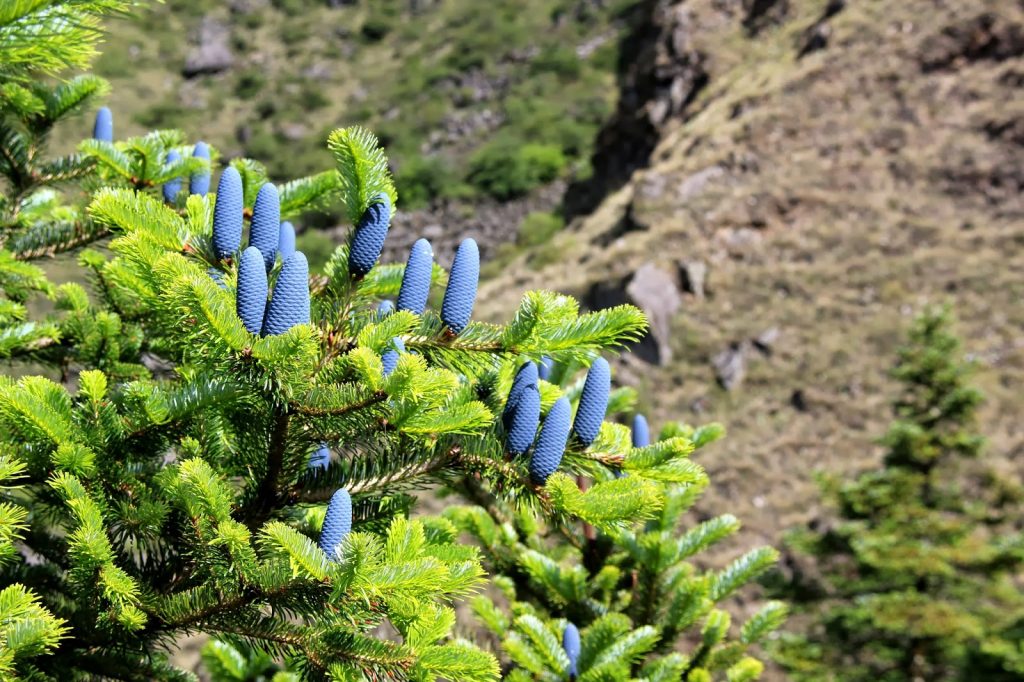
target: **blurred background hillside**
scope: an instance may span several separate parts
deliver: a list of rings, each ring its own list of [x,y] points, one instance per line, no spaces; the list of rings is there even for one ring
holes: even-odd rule
[[[119,137],[158,127],[181,127],[220,147],[225,157],[247,155],[266,163],[274,178],[288,178],[330,167],[324,136],[333,127],[362,123],[379,133],[393,161],[401,198],[387,257],[400,260],[416,237],[428,236],[444,266],[462,237],[476,236],[487,264],[481,315],[504,318],[525,288],[553,288],[578,295],[592,309],[629,301],[645,308],[653,334],[618,365],[619,378],[640,388],[652,420],[723,421],[731,436],[702,457],[715,482],[705,511],[727,507],[745,521],[748,542],[778,542],[783,531],[820,513],[814,471],[851,472],[877,463],[895,387],[885,375],[912,316],[927,303],[951,302],[986,399],[980,418],[990,451],[1006,476],[1019,480],[1024,438],[1024,201],[1024,4],[1008,0],[360,0],[169,0],[114,23],[95,70],[110,81]],[[300,224],[302,245],[313,259],[325,257],[338,237],[339,214],[329,212]]]

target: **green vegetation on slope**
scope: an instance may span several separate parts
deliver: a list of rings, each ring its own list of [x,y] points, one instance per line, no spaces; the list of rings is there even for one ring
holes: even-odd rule
[[[614,74],[624,14],[636,0],[603,4],[576,0],[499,0],[483,4],[469,0],[326,3],[321,0],[234,0],[225,10],[190,0],[149,8],[115,25],[96,70],[113,83],[112,108],[138,132],[141,128],[176,127],[194,130],[228,152],[267,162],[281,178],[308,174],[328,162],[321,143],[329,129],[359,122],[377,130],[391,153],[404,207],[423,205],[433,197],[517,196],[557,177],[584,175],[598,128],[610,112],[615,99]],[[183,78],[181,70],[200,33],[206,43],[217,43],[217,34],[234,57],[230,69]]]

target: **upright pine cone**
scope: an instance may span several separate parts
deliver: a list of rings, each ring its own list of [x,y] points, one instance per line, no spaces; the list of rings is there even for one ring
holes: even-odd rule
[[[638,448],[650,445],[650,438],[648,422],[643,414],[638,414],[634,416],[632,428],[632,446]]]
[[[204,196],[209,193],[211,174],[209,170],[204,170],[193,174],[190,179],[190,194],[195,194]],[[194,147],[192,157],[210,161],[210,153],[208,145],[204,142],[200,141]]]
[[[240,257],[238,272],[238,282],[236,298],[236,311],[248,332],[259,335],[263,327],[264,317],[267,303],[268,281],[261,254],[255,247],[247,247]]]
[[[386,350],[381,356],[383,368],[383,376],[388,377],[396,368],[399,360],[400,354],[406,351],[403,341],[400,338],[396,337],[391,340],[391,347]]]
[[[480,270],[479,249],[474,239],[468,237],[460,245],[455,255],[441,309],[441,318],[453,333],[458,334],[464,330],[470,320],[477,292]]]
[[[529,468],[531,478],[535,483],[543,485],[547,480],[559,467],[571,429],[571,406],[567,398],[563,396],[557,400],[545,418],[535,445]]]
[[[113,142],[113,123],[111,110],[107,107],[101,107],[96,114],[93,131],[93,138],[97,140],[108,142]]]
[[[373,199],[361,217],[352,240],[349,256],[349,272],[355,276],[364,276],[372,269],[379,259],[391,220],[392,208],[389,196],[382,192]]]
[[[312,454],[307,465],[308,469],[316,469],[325,470],[329,467],[330,461],[330,451],[326,443],[321,443],[319,448]]]
[[[350,496],[347,490],[341,488],[334,493],[329,502],[321,532],[319,545],[331,561],[340,561],[339,550],[345,539],[351,531],[352,523],[352,505]]]
[[[240,174],[234,167],[229,166],[223,172],[219,180],[213,215],[213,234],[212,239],[215,255],[221,259],[231,256],[239,249],[243,228],[243,189]]]
[[[250,226],[249,245],[258,249],[262,255],[266,270],[269,274],[275,263],[281,231],[280,208],[280,200],[276,186],[271,183],[266,183],[260,188],[254,203]]]
[[[518,370],[513,380],[503,412],[502,417],[503,424],[507,431],[510,427],[513,414],[522,392],[528,386],[532,386],[536,387],[538,382],[538,373],[537,366],[531,361],[526,361]]]
[[[535,383],[524,387],[519,391],[510,416],[510,424],[507,430],[506,445],[507,451],[515,455],[524,455],[533,443],[537,433],[541,407],[541,400],[539,391]]]
[[[165,183],[162,188],[162,194],[165,202],[173,204],[182,187],[182,182],[181,178],[173,178]],[[175,150],[171,150],[167,153],[166,162],[168,165],[175,163],[181,160],[181,156],[179,152]]]
[[[296,249],[296,235],[294,227],[289,221],[285,221],[280,224],[280,231],[278,241],[278,252],[281,258],[282,262],[292,255]]]
[[[577,666],[581,650],[580,634],[577,627],[571,622],[567,622],[563,634],[562,641],[564,650],[570,662],[568,670],[571,679],[575,679],[578,674]]]
[[[555,362],[549,356],[543,356],[540,361],[538,369],[540,379],[547,381],[551,374]]]
[[[301,251],[296,251],[283,265],[277,279],[264,322],[263,335],[279,335],[285,333],[295,325],[310,323],[310,298],[307,259]]]
[[[420,238],[412,247],[406,266],[397,300],[397,309],[410,311],[418,315],[423,313],[428,299],[433,265],[433,251],[428,240]]]
[[[610,368],[606,360],[599,357],[594,362],[588,372],[580,398],[573,429],[580,441],[585,445],[589,446],[597,436],[606,413],[609,398],[611,377]]]

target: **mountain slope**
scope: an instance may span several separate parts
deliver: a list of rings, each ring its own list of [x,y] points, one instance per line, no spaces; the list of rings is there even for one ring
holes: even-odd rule
[[[635,68],[623,72],[620,110],[602,133],[593,165],[601,183],[571,187],[565,208],[579,216],[549,244],[511,260],[480,294],[492,312],[511,310],[518,290],[545,286],[575,293],[597,306],[642,296],[653,287],[651,310],[667,318],[660,366],[630,360],[619,369],[658,401],[646,406],[659,420],[723,421],[731,436],[703,459],[715,482],[710,508],[739,511],[751,540],[778,539],[780,531],[817,513],[814,470],[853,470],[875,463],[895,386],[885,376],[912,314],[927,302],[952,302],[969,351],[982,367],[979,381],[988,398],[983,415],[992,454],[1004,461],[1007,476],[1021,476],[1010,460],[1024,452],[1022,422],[1024,374],[1024,142],[1020,88],[1024,80],[1024,10],[1019,3],[912,0],[867,2],[696,0],[648,4],[649,20]],[[701,265],[707,270],[706,297],[675,291],[674,284],[699,292]]]

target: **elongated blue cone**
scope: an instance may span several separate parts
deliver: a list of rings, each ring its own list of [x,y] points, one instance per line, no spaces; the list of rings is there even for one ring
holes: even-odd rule
[[[175,200],[182,187],[182,182],[181,178],[175,178],[163,184],[162,191],[164,199],[167,203],[174,203]],[[176,150],[172,150],[167,153],[166,162],[170,164],[181,160],[181,156]]]
[[[352,503],[348,491],[342,488],[337,490],[332,496],[328,506],[320,537],[320,547],[332,561],[340,561],[339,549],[351,530],[352,524]]]
[[[563,396],[557,400],[545,418],[535,445],[529,468],[531,478],[535,483],[543,485],[547,480],[557,469],[560,464],[571,429],[571,406],[567,398]]]
[[[387,299],[380,302],[377,309],[377,319],[383,319],[392,313],[395,309],[394,303],[390,300]]]
[[[330,451],[326,444],[322,443],[318,449],[312,454],[308,463],[308,468],[325,470],[329,467],[330,461]]]
[[[519,392],[518,398],[512,412],[506,440],[506,447],[509,452],[515,455],[524,455],[533,443],[537,433],[541,407],[540,393],[535,385],[529,385]]]
[[[258,248],[262,255],[268,273],[273,267],[276,259],[281,229],[280,212],[280,201],[277,187],[268,182],[261,187],[255,200],[250,228],[249,245]]]
[[[213,218],[213,234],[212,239],[215,255],[222,259],[233,255],[240,247],[243,225],[243,191],[242,182],[239,172],[233,167],[229,167],[224,170],[219,180]]]
[[[101,107],[96,114],[93,132],[93,138],[97,140],[108,142],[113,142],[113,123],[111,110],[107,107]]]
[[[358,276],[364,276],[373,268],[380,256],[391,219],[392,207],[389,196],[385,193],[380,193],[374,199],[370,205],[364,212],[356,228],[351,245],[349,257],[349,270],[351,274]]]
[[[280,335],[297,325],[310,323],[310,300],[307,259],[301,251],[296,251],[283,265],[277,279],[267,311],[263,328],[263,335]]]
[[[260,252],[253,247],[248,247],[242,254],[239,261],[237,294],[236,301],[236,311],[248,332],[258,334],[262,330],[267,302],[268,286],[267,274],[263,266],[263,261]]]
[[[551,374],[554,363],[552,359],[547,356],[543,356],[540,361],[538,369],[540,379],[547,381]]]
[[[580,635],[576,626],[569,621],[564,628],[562,641],[564,650],[570,662],[568,673],[571,677],[578,675],[577,666],[578,660],[581,650]]]
[[[400,354],[406,351],[404,344],[400,338],[396,337],[392,339],[391,347],[383,353],[381,357],[383,366],[383,375],[387,378],[396,368],[399,360]]]
[[[531,361],[526,361],[519,369],[513,380],[502,416],[503,423],[507,431],[510,428],[512,415],[522,392],[529,386],[537,387],[538,373],[536,365]]]
[[[650,436],[648,423],[644,415],[638,414],[634,417],[632,429],[632,443],[633,447],[645,447],[650,445]]]
[[[281,222],[278,244],[278,254],[280,255],[282,262],[292,255],[295,251],[296,247],[296,236],[294,226],[288,221]]]
[[[190,194],[206,195],[209,191],[211,176],[209,170],[194,173],[190,179]],[[198,158],[210,160],[210,154],[208,145],[204,142],[198,142],[195,146],[192,154],[193,158]]]
[[[480,269],[479,250],[475,240],[467,238],[460,244],[454,259],[442,305],[441,316],[446,325],[456,334],[461,333],[470,320],[477,292]]]
[[[429,293],[433,263],[433,257],[432,248],[428,240],[420,238],[413,246],[407,262],[397,301],[397,309],[410,311],[416,314],[422,314],[426,306]]]
[[[585,445],[590,445],[597,436],[606,413],[610,390],[611,373],[607,361],[599,357],[594,362],[588,372],[580,398],[573,429],[580,441]]]

